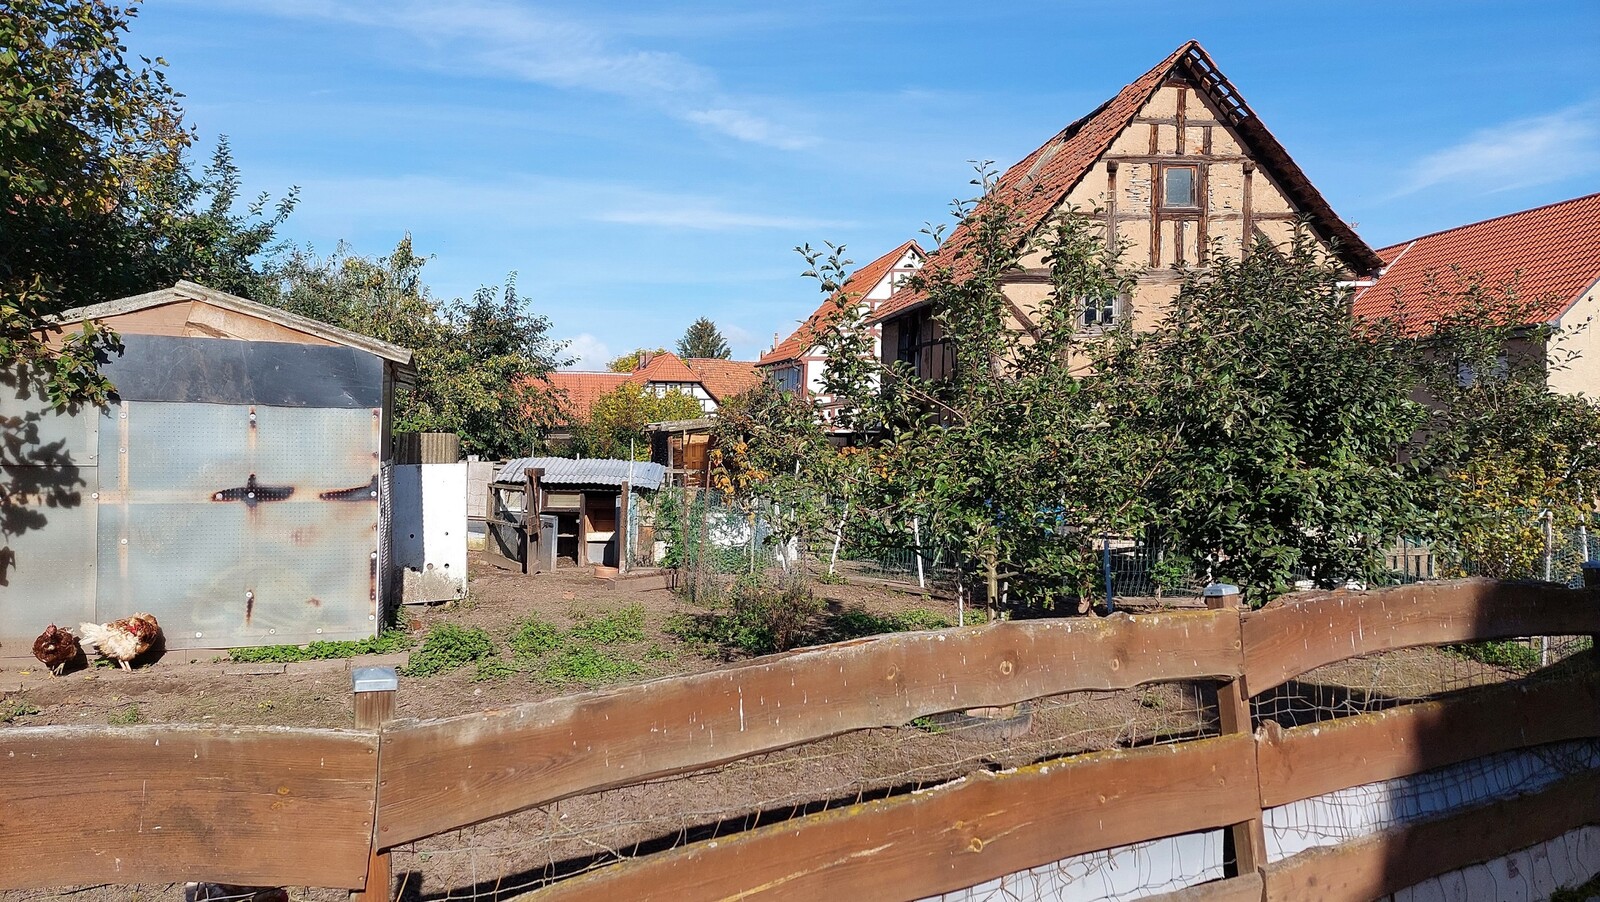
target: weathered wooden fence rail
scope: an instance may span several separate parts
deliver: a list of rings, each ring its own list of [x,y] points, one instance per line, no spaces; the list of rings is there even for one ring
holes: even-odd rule
[[[1262,814],[1277,806],[1498,753],[1567,740],[1600,738],[1600,685],[1591,666],[1572,679],[1482,689],[1454,698],[1287,729],[1270,724],[1251,732],[1247,700],[1328,663],[1390,649],[1522,636],[1600,634],[1600,594],[1539,585],[1462,581],[1376,591],[1296,596],[1251,613],[1236,609],[1020,623],[880,637],[770,657],[716,671],[429,722],[389,721],[379,732],[162,726],[127,728],[16,728],[0,736],[0,888],[210,879],[235,883],[345,887],[383,898],[368,876],[386,848],[572,796],[679,774],[864,728],[902,725],[923,715],[1015,703],[1074,691],[1120,689],[1173,681],[1217,683],[1222,736],[1142,749],[1080,755],[997,774],[980,773],[932,790],[855,805],[620,863],[543,889],[550,898],[739,898],[846,890],[855,897],[914,898],[946,892],[1083,853],[1205,829],[1231,828],[1237,876],[1175,894],[1179,899],[1364,899],[1600,821],[1600,774],[1571,775],[1550,789],[1268,863],[1262,851]]]

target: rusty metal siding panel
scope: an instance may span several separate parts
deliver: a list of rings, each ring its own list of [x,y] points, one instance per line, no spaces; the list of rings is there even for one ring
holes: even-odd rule
[[[365,637],[375,631],[376,555],[379,549],[379,450],[381,410],[363,408],[314,408],[124,401],[115,414],[118,429],[101,431],[101,457],[117,463],[104,468],[100,505],[98,613],[102,621],[147,609],[161,621],[170,648],[290,643]]]
[[[98,432],[102,418],[92,409],[64,413],[53,410],[39,383],[23,372],[0,370],[0,645],[6,649],[0,654],[26,656],[34,638],[51,622],[71,626],[93,615],[96,508]]]

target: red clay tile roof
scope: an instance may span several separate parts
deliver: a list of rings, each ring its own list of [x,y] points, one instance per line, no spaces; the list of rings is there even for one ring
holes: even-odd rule
[[[713,358],[690,358],[686,360],[670,353],[659,353],[653,355],[645,366],[637,368],[631,373],[560,371],[549,373],[548,380],[553,387],[566,393],[561,409],[568,422],[583,420],[599,398],[625,384],[645,385],[653,383],[691,383],[701,385],[711,397],[719,403],[758,384],[762,378],[754,363]]]
[[[1378,251],[1388,265],[1374,286],[1361,289],[1352,300],[1355,315],[1373,319],[1400,316],[1407,331],[1419,335],[1439,319],[1460,309],[1454,292],[1456,278],[1481,277],[1485,287],[1495,290],[1514,281],[1515,294],[1522,302],[1534,304],[1532,315],[1539,322],[1555,321],[1600,278],[1600,192],[1427,235]],[[1437,279],[1437,291],[1429,292],[1429,281]]]
[[[1339,245],[1341,255],[1356,273],[1374,272],[1382,261],[1336,214],[1219,70],[1198,42],[1190,40],[1091,113],[1072,124],[1001,175],[990,196],[1014,206],[1026,235],[1037,231],[1175,69],[1208,95],[1259,162],[1270,170],[1293,202],[1311,215],[1312,227],[1324,240]],[[972,265],[963,252],[972,240],[962,223],[927,261],[925,272],[948,266],[958,278]],[[921,294],[908,289],[894,295],[880,307],[872,320],[879,323],[927,302]]]
[[[820,325],[835,308],[841,297],[847,294],[858,298],[872,291],[908,251],[915,250],[919,256],[926,256],[915,240],[908,240],[889,253],[869,263],[852,273],[838,290],[834,293],[786,339],[760,358],[758,366],[767,366],[788,362],[800,358],[814,345]]]
[[[643,366],[636,367],[631,376],[631,380],[639,384],[650,383],[692,383],[701,381],[699,375],[687,365],[677,355],[670,353],[654,353]]]
[[[763,378],[753,362],[708,358],[691,358],[686,361],[689,368],[699,374],[701,383],[709,395],[720,404],[726,399],[756,386]]]
[[[628,382],[631,377],[627,373],[557,371],[549,374],[548,379],[553,387],[566,393],[566,399],[560,403],[560,408],[569,422],[586,418],[593,404],[602,396]]]

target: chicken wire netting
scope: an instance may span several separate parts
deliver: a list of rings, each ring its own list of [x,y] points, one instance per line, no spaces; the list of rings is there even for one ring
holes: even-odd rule
[[[938,786],[980,770],[999,771],[1089,751],[1143,746],[1217,735],[1214,689],[1194,683],[1168,683],[1131,691],[1070,693],[999,709],[982,709],[921,718],[902,727],[863,730],[695,772],[563,800],[475,826],[411,843],[392,850],[399,898],[409,900],[506,900],[546,884],[624,861],[809,815]],[[1224,862],[1220,846],[1203,857],[1190,846],[1172,880],[1202,881]],[[1059,876],[1070,876],[1088,867],[1088,858],[1060,863]],[[1115,860],[1118,868],[1153,853],[1148,850]]]
[[[1251,700],[1253,722],[1258,725],[1268,721],[1291,727],[1362,714],[1435,699],[1472,688],[1522,681],[1531,682],[1572,677],[1594,672],[1600,664],[1592,654],[1593,638],[1586,636],[1555,636],[1400,649],[1366,655],[1317,668],[1260,694]]]

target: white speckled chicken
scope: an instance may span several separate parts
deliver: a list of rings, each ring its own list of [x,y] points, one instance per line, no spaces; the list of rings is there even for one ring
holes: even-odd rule
[[[149,650],[161,635],[159,624],[153,615],[146,613],[138,613],[133,616],[105,624],[80,623],[81,642],[84,648],[97,651],[99,655],[116,660],[122,669],[131,670],[131,662]]]

